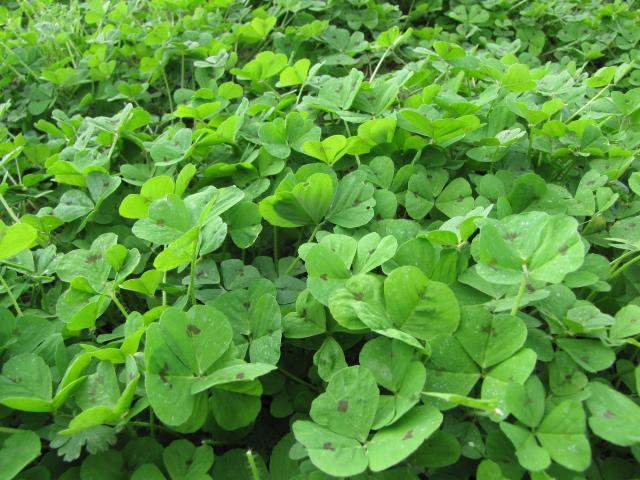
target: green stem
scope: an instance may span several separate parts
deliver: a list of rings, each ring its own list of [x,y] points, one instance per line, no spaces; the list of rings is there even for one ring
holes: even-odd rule
[[[129,314],[128,313],[121,302],[118,299],[115,291],[113,291],[111,297],[112,299],[117,308],[118,308],[125,318],[125,319],[128,318]]]
[[[517,295],[515,299],[514,304],[511,310],[511,315],[515,315],[518,311],[521,302],[525,292],[528,281],[528,274],[527,269],[524,263],[522,267],[523,269],[523,275]]]
[[[306,381],[294,374],[286,370],[281,367],[278,367],[278,371],[290,379],[316,392],[320,393],[320,392],[319,388],[312,384]]]
[[[351,136],[351,134],[350,129],[346,120],[343,119],[343,122],[347,133],[350,138]],[[357,163],[357,165],[359,168],[361,164],[360,160],[359,155],[356,154],[354,155]]]
[[[194,246],[191,259],[190,270],[190,275],[188,291],[188,295],[191,300],[191,305],[196,305],[195,284],[195,273],[197,258],[197,252],[199,248],[199,234]]]
[[[22,317],[23,313],[14,295],[9,286],[6,282],[3,276],[3,275],[0,274],[0,283],[7,293],[16,311],[18,317]]]
[[[21,433],[27,431],[27,430],[15,428],[8,427],[4,427],[0,426],[0,433],[12,434],[17,433]]]
[[[257,468],[253,454],[251,450],[247,450],[246,455],[252,476],[252,480],[260,480],[260,476]]]
[[[628,250],[612,261],[610,263],[611,268],[614,270],[617,268],[618,264],[622,262],[623,260],[637,252],[636,251]]]
[[[306,79],[301,85],[297,96],[295,105],[297,106],[299,104],[304,88],[306,84]]]
[[[37,75],[20,57],[16,55],[15,57],[22,67],[36,80],[38,80],[38,76]],[[0,41],[0,43],[7,52],[7,56],[12,50],[2,41]]]
[[[291,263],[285,272],[285,276],[289,275],[294,268],[300,260],[299,253]],[[317,232],[322,225],[322,223],[321,223],[317,225],[316,225],[309,238],[306,243],[309,243],[313,241]]]
[[[625,263],[614,271],[611,276],[610,279],[614,279],[631,266],[639,262],[640,262],[640,254],[632,259]]]
[[[181,88],[184,88],[185,70],[185,57],[183,52],[181,55],[181,84],[180,82]]]
[[[167,293],[165,289],[163,287],[162,292],[162,305],[165,306],[166,306],[167,302]],[[167,280],[167,272],[164,272],[162,282],[164,284],[166,284]]]
[[[155,431],[156,429],[154,412],[152,408],[150,408],[149,411],[149,432],[151,437],[155,439]]]
[[[613,84],[607,84],[593,97],[579,109],[570,116],[564,123],[568,123],[588,107],[596,100],[606,92]]]
[[[133,427],[147,428],[151,431],[152,426],[150,422],[138,421],[129,421],[126,425]],[[171,434],[175,436],[181,436],[177,432],[162,425],[158,424],[153,426],[153,428],[164,431],[163,432]]]
[[[278,271],[279,257],[279,245],[278,230],[277,226],[273,226],[273,249],[274,263],[276,271],[277,273]]]
[[[20,220],[14,212],[9,204],[7,203],[2,194],[0,194],[0,202],[9,215],[15,223],[19,223],[21,221]]]
[[[168,80],[167,78],[166,71],[163,66],[163,68],[162,75],[165,87],[166,93],[168,99],[170,112],[174,112],[173,102],[171,93]]]
[[[374,70],[371,75],[370,80],[369,78],[369,83],[372,83],[378,71],[386,57],[390,51],[391,49],[395,44],[392,44],[386,49],[381,57],[378,62]]]

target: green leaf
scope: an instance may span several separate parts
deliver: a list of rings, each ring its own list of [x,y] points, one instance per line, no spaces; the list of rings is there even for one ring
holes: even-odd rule
[[[412,453],[431,435],[435,432],[442,422],[443,416],[438,410],[431,406],[420,406],[413,409],[394,424],[377,432],[368,444],[367,449],[369,456],[369,465],[371,470],[375,472],[384,470],[402,461]]]
[[[589,372],[597,372],[609,368],[614,362],[616,357],[614,352],[597,340],[581,339],[574,339],[562,338],[557,340],[558,345],[566,352],[567,352],[576,363]]]
[[[523,346],[527,336],[527,330],[523,321],[516,316],[503,314],[493,315],[484,308],[479,306],[463,308],[461,312],[460,326],[455,335],[467,352],[483,369],[499,363],[509,358]]]
[[[457,301],[454,294],[445,284],[429,280],[417,267],[405,266],[394,269],[384,281],[384,294],[388,312],[390,317],[398,328],[422,340],[430,340],[441,334],[451,334],[457,329],[460,317]]]
[[[585,249],[577,230],[578,224],[574,218],[563,215],[551,215],[541,212],[528,212],[503,218],[499,221],[487,218],[480,221],[480,234],[475,241],[478,242],[478,273],[488,281],[503,284],[516,284],[521,281],[523,273],[523,264],[527,269],[527,274],[530,279],[551,283],[560,283],[567,274],[576,270],[581,266],[584,260]]]
[[[197,447],[187,440],[182,439],[171,442],[163,452],[163,460],[170,477],[172,480],[201,478],[207,475],[214,462],[214,456],[213,449],[208,445],[204,445]]]
[[[373,198],[374,190],[371,184],[365,182],[365,174],[359,170],[344,176],[338,184],[327,218],[333,224],[346,228],[356,228],[364,225],[371,221],[374,215],[374,207],[377,201]]]
[[[170,425],[180,425],[190,417],[195,405],[195,400],[191,393],[191,389],[196,377],[206,373],[209,368],[224,354],[231,344],[232,330],[225,316],[214,308],[205,306],[197,306],[185,313],[175,308],[164,311],[159,322],[150,325],[146,332],[145,364],[146,370],[146,380],[145,384],[151,406],[162,421]]]
[[[523,385],[516,383],[511,383],[508,387],[506,393],[506,402],[509,409],[514,416],[520,421],[531,428],[535,428],[540,422],[544,414],[545,402],[545,390],[540,378],[534,375]]]
[[[536,87],[536,82],[532,80],[528,66],[524,64],[519,64],[517,63],[510,66],[503,76],[502,79],[502,86],[512,92],[519,93],[530,90]]]
[[[139,278],[131,279],[124,281],[120,286],[120,288],[136,292],[148,296],[153,296],[159,285],[163,277],[163,273],[158,270],[148,270],[142,274]]]
[[[52,397],[52,382],[50,368],[41,357],[34,353],[24,353],[12,357],[4,363],[0,377],[0,403],[12,409],[30,412],[48,412],[52,411],[51,401]]]
[[[310,156],[330,165],[332,165],[345,155],[347,152],[349,143],[347,138],[342,135],[333,135],[321,141],[307,141],[303,143],[302,148],[303,152]]]
[[[282,330],[280,307],[275,298],[269,294],[265,294],[253,303],[249,312],[249,323],[251,331],[251,339],[249,349],[249,355],[251,362],[260,363],[277,364],[280,357]]]
[[[228,366],[215,371],[207,376],[199,378],[193,382],[191,389],[192,393],[195,394],[202,392],[212,387],[239,382],[245,382],[253,380],[270,372],[276,368],[274,365],[261,363],[241,363]]]
[[[585,434],[586,426],[586,419],[583,407],[580,403],[572,400],[565,400],[550,411],[544,418],[537,431],[536,435],[541,444],[548,452],[552,460],[571,470],[583,471],[591,464],[591,450],[589,442]]]
[[[347,367],[343,351],[339,343],[333,337],[327,337],[323,342],[314,355],[313,360],[318,370],[318,375],[324,380],[328,382],[335,373]]]
[[[304,58],[296,61],[294,65],[285,68],[280,74],[278,85],[278,87],[284,87],[300,85],[306,81],[311,63],[309,59]]]
[[[219,389],[211,397],[209,403],[212,412],[216,422],[219,426],[226,430],[236,430],[247,426],[254,422],[262,407],[262,402],[259,396],[249,395]]]
[[[630,188],[636,195],[640,196],[640,172],[633,172],[630,176],[628,182]]]
[[[10,258],[16,255],[26,249],[30,248],[36,240],[37,236],[37,230],[30,225],[25,223],[17,223],[8,227],[0,222],[0,259]]]
[[[471,188],[468,182],[462,178],[455,179],[446,186],[435,203],[436,208],[442,212],[450,218],[457,216],[464,216],[474,207],[474,201],[471,195]]]
[[[486,399],[495,399],[499,401],[499,407],[505,416],[508,410],[506,401],[508,388],[510,383],[524,384],[531,374],[535,367],[537,358],[535,352],[527,348],[523,348],[511,357],[499,364],[491,368],[487,373],[482,385],[481,394],[481,398]]]
[[[10,480],[19,474],[22,470],[39,456],[41,452],[41,444],[40,439],[33,431],[21,431],[23,432],[13,433],[5,439],[0,450],[0,472],[2,472],[3,478]]]
[[[294,185],[290,190],[285,190],[288,186],[278,190],[275,195],[270,196],[261,201],[259,205],[260,212],[263,218],[273,225],[281,227],[293,227],[318,224],[323,220],[332,202],[334,189],[333,181],[329,175],[322,173],[314,173],[305,180]]]
[[[308,421],[297,421],[293,424],[292,429],[297,441],[305,447],[313,464],[327,474],[340,477],[357,475],[365,471],[368,465],[367,453],[363,445],[356,440],[333,432],[329,429]]]
[[[627,396],[602,383],[592,382],[589,386],[590,396],[586,399],[586,404],[591,414],[588,421],[591,429],[596,435],[610,443],[625,447],[631,446],[640,442],[640,407]]]
[[[529,431],[519,426],[510,424],[502,421],[500,428],[510,440],[516,449],[516,455],[521,466],[530,471],[535,472],[545,470],[551,463],[551,459],[546,449],[541,447],[536,440],[535,436]]]
[[[379,391],[374,378],[369,370],[360,366],[355,366],[340,370],[331,377],[325,392],[316,398],[311,405],[310,415],[315,422],[337,434],[364,442],[372,426],[377,407],[379,396]]]

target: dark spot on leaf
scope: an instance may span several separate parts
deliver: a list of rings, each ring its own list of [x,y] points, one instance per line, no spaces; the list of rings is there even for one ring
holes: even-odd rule
[[[334,448],[331,442],[325,442],[322,448],[326,450],[335,451],[335,446]]]
[[[162,219],[158,219],[157,221],[156,219],[156,224],[159,226],[163,226],[165,225],[165,221]]]
[[[403,436],[403,440],[408,440],[413,438],[413,434],[412,430],[410,430]]]
[[[338,402],[337,409],[338,411],[343,413],[347,411],[348,409],[348,402],[345,400],[341,400]]]
[[[363,294],[360,292],[359,292],[355,294],[354,295],[355,300],[360,301],[364,300],[363,299]]]
[[[190,466],[193,462],[193,460],[191,459],[187,459],[185,462],[186,465]]]
[[[251,305],[250,304],[249,302],[245,302],[243,305],[243,306],[245,309],[249,309]]]
[[[162,381],[166,384],[170,386],[171,386],[170,382],[168,381],[167,376],[169,368],[167,363],[165,362],[162,368],[159,373],[159,375]]]
[[[320,277],[321,280],[326,281],[327,281],[328,277],[327,278],[327,274],[321,274]]]
[[[517,232],[510,232],[505,235],[505,240],[512,241],[516,239],[519,235]]]
[[[237,376],[235,377],[237,380],[241,380],[245,378],[245,374],[241,372],[235,375]]]
[[[606,410],[603,414],[603,416],[607,418],[611,418],[617,416],[612,411],[608,410]]]
[[[193,324],[189,324],[187,327],[187,332],[188,336],[198,335],[201,333],[201,329],[197,327],[197,326]]]
[[[559,249],[558,251],[560,255],[566,255],[566,254],[568,250],[568,246],[566,245],[562,245]]]
[[[93,264],[101,258],[99,254],[94,254],[87,257],[86,262],[88,264]]]
[[[486,326],[481,329],[481,332],[489,335],[492,336],[495,334],[495,330],[492,327]]]

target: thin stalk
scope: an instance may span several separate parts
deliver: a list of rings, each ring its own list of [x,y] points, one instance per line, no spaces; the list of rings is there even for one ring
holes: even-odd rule
[[[20,57],[16,55],[15,57],[22,67],[36,80],[38,80],[38,76],[37,75]],[[0,44],[7,52],[8,55],[11,51],[7,44],[0,40]]]
[[[613,84],[607,84],[593,97],[579,109],[570,116],[564,123],[568,123],[588,107],[596,100],[606,92]]]
[[[610,266],[615,270],[616,269],[618,264],[628,257],[633,255],[637,251],[628,250],[622,254],[617,258],[610,262]]]
[[[291,263],[285,272],[285,276],[289,275],[294,268],[300,260],[299,253]],[[311,234],[306,243],[312,242],[315,237],[315,236],[322,224],[322,223],[315,226],[314,229]]]
[[[118,299],[115,291],[113,291],[111,297],[112,299],[117,308],[118,308],[125,318],[125,319],[128,318],[129,314],[128,313],[121,302]]]
[[[27,430],[16,428],[15,428],[0,426],[0,433],[11,434],[17,433],[21,433],[27,431]]]
[[[253,454],[251,450],[247,450],[246,455],[248,464],[249,464],[250,469],[252,477],[252,480],[260,480],[260,476],[255,461]]]
[[[273,228],[273,248],[274,264],[276,269],[276,273],[278,271],[279,257],[279,244],[278,229],[275,225]]]
[[[173,112],[174,110],[172,96],[170,90],[169,83],[167,78],[166,71],[163,66],[163,68],[162,75],[165,87],[166,93],[168,100],[170,112]]]
[[[281,367],[278,367],[278,371],[290,379],[314,391],[319,393],[320,392],[319,388],[312,384],[306,381],[292,373],[286,370]]]
[[[392,44],[385,50],[383,54],[379,60],[370,77],[369,82],[370,83],[372,83],[378,71],[385,59],[388,54],[394,45],[395,44]]]
[[[185,70],[185,57],[183,52],[181,55],[181,84],[180,82],[181,88],[184,88]]]
[[[4,275],[0,275],[0,283],[7,293],[16,311],[17,316],[20,317],[24,314],[23,313],[14,295],[9,286],[6,282],[3,276]]]
[[[639,262],[640,262],[640,254],[632,259],[625,263],[614,271],[610,277],[610,279],[614,279],[631,266]]]
[[[511,310],[511,315],[515,315],[518,312],[520,304],[524,295],[528,281],[528,272],[525,263],[522,267],[523,271],[523,275],[517,295],[515,299],[514,304]]]
[[[167,302],[167,294],[165,289],[163,287],[162,292],[162,305],[165,306],[166,306]],[[164,272],[162,282],[164,284],[166,284],[167,278],[167,272]]]
[[[190,274],[188,291],[188,295],[191,300],[191,305],[196,305],[195,282],[195,273],[197,258],[197,252],[199,248],[199,234],[194,246],[191,259],[190,270]]]
[[[148,428],[150,431],[152,427],[150,422],[138,421],[129,421],[126,425],[133,427]],[[181,436],[177,432],[162,425],[158,424],[153,427],[158,430],[162,430],[163,432],[168,433],[175,436]]]
[[[150,408],[149,411],[149,432],[151,437],[155,439],[155,433],[156,429],[154,412],[152,408]]]
[[[303,91],[306,84],[306,81],[301,84],[301,85],[297,96],[295,105],[297,106],[299,104],[302,94]]]
[[[349,137],[351,137],[351,134],[350,129],[347,122],[343,118],[343,122],[345,126],[346,131]],[[356,154],[354,155],[357,163],[357,165],[359,168],[361,164],[360,159],[358,154]]]
[[[21,221],[20,220],[15,213],[9,204],[7,203],[2,194],[0,194],[0,202],[9,215],[15,223],[19,223]]]

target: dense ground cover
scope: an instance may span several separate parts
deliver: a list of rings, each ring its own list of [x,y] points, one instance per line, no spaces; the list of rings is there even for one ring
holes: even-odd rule
[[[227,0],[10,0],[0,7],[0,212],[0,479],[319,479],[333,477],[396,479],[637,479],[640,456],[639,354],[640,318],[640,94],[638,2],[586,0],[533,1]]]

